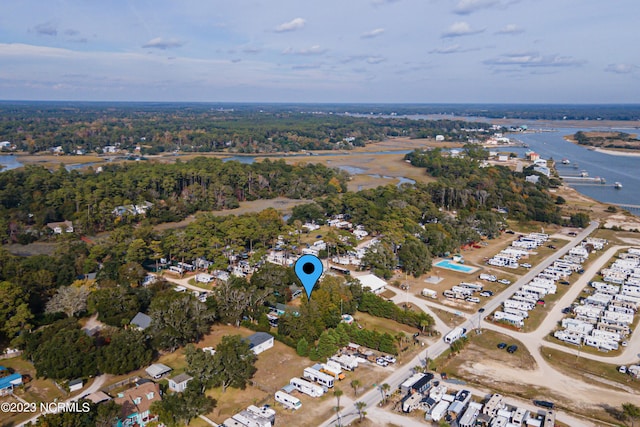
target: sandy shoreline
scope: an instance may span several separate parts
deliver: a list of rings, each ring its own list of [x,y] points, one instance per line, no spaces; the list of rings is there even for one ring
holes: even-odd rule
[[[599,148],[595,148],[595,150],[594,151],[605,154],[614,156],[629,157],[640,157],[640,152],[621,151],[615,150],[611,150]]]

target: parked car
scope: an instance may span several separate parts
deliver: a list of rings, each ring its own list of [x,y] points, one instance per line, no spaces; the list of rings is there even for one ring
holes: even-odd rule
[[[507,279],[501,279],[497,281],[499,282],[497,283],[500,283],[506,285],[510,285],[511,283],[511,281]]]
[[[507,347],[507,352],[512,354],[516,352],[518,348],[518,346],[516,345],[509,345],[511,346]]]
[[[571,307],[566,307],[562,309],[562,313],[564,314],[568,314],[571,313],[572,309]]]
[[[502,342],[497,345],[498,350],[499,349],[503,349],[507,347],[507,344],[503,342]]]
[[[520,264],[521,267],[526,268],[531,268],[532,266],[531,264],[527,263],[524,263]]]
[[[380,366],[384,367],[388,366],[389,363],[383,358],[379,358],[376,360],[376,364]]]
[[[626,347],[628,346],[628,342],[626,341],[622,341],[621,344],[621,346]]]
[[[538,299],[536,303],[540,305],[544,305],[543,306],[545,305],[545,300],[541,299]]]
[[[560,284],[565,285],[569,285],[570,283],[571,282],[564,280],[559,281]]]
[[[389,363],[396,363],[396,358],[392,356],[388,355],[387,355],[383,358]]]
[[[553,409],[554,407],[554,403],[552,402],[541,400],[533,400],[534,405],[550,409]]]
[[[626,374],[627,372],[627,367],[625,366],[621,366],[618,368],[618,372],[623,373],[621,374]]]
[[[478,311],[479,313],[483,313],[485,310],[484,306],[482,309],[481,307]]]
[[[556,249],[558,248],[554,245],[550,245],[552,244],[546,246],[549,248],[552,249]]]
[[[483,291],[479,293],[480,296],[485,297],[489,297],[493,296],[493,292],[489,291]]]

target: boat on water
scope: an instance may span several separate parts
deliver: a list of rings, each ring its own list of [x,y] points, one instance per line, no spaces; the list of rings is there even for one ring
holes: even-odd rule
[[[586,170],[582,170],[580,173],[580,177],[588,177],[589,175],[587,171]]]
[[[562,159],[562,164],[567,165],[571,163],[570,160],[565,158],[566,159]]]
[[[622,184],[619,182],[615,182],[614,184],[614,188],[616,189],[620,189],[622,188]]]

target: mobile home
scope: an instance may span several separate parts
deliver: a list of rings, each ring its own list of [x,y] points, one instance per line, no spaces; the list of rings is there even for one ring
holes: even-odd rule
[[[305,368],[303,374],[304,378],[318,383],[319,384],[328,388],[332,388],[334,385],[334,377],[331,376],[316,369],[312,368]]]
[[[324,394],[324,390],[321,386],[300,378],[295,377],[290,380],[290,384],[297,390],[312,397],[320,397]]]
[[[280,403],[287,408],[294,410],[299,410],[302,405],[299,399],[286,393],[283,391],[277,391],[275,394],[275,400]]]

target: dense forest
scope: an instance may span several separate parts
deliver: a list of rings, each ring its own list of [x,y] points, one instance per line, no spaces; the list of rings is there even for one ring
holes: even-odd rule
[[[42,166],[29,166],[0,173],[0,241],[14,240],[25,242],[38,238],[45,224],[65,220],[73,221],[79,232],[88,234],[111,229],[118,225],[138,220],[135,210],[113,211],[119,206],[142,205],[147,201],[152,204],[145,216],[153,223],[177,221],[199,210],[220,210],[238,207],[240,202],[248,200],[269,199],[280,196],[298,199],[310,198],[346,191],[347,173],[316,164],[289,165],[282,161],[266,161],[247,164],[211,158],[197,158],[187,162],[178,161],[173,164],[142,162],[103,166],[99,173],[91,169],[84,172],[66,170],[63,166],[52,172]]]
[[[102,153],[108,145],[133,153],[139,146],[142,154],[178,151],[189,152],[209,152],[226,150],[231,152],[248,153],[295,152],[302,150],[314,150],[349,149],[392,136],[405,136],[415,138],[443,136],[449,140],[466,141],[470,138],[484,138],[490,135],[490,124],[457,120],[413,120],[395,117],[357,117],[337,112],[316,110],[311,104],[304,109],[293,106],[232,105],[223,107],[209,104],[112,104],[90,103],[86,104],[58,103],[0,103],[0,141],[8,141],[16,145],[18,150],[34,153],[60,147],[65,154],[73,154],[79,151]]]

